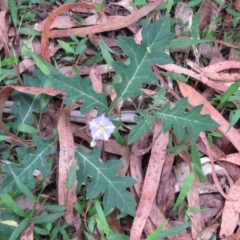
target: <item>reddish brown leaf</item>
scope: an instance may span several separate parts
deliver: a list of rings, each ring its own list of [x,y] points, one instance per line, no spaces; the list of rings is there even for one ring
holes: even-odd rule
[[[67,212],[65,216],[66,221],[71,225],[74,225],[74,205],[77,201],[76,193],[77,183],[76,179],[71,189],[67,191],[66,185],[68,177],[68,174],[74,162],[74,142],[72,132],[70,131],[71,127],[70,120],[70,113],[72,109],[71,105],[64,107],[59,119],[57,129],[58,127],[59,138],[60,150],[59,154],[58,173],[58,201],[59,205],[63,205],[67,207]]]
[[[159,132],[161,132],[161,122],[155,123],[153,139],[157,138],[154,142],[152,147],[151,156],[149,161],[147,170],[143,185],[142,192],[140,200],[132,226],[130,235],[130,239],[135,240],[140,240],[142,232],[147,219],[151,211],[154,200],[156,196],[163,165],[165,161],[166,153],[165,149],[166,149],[168,142],[168,133],[162,134],[158,137]]]

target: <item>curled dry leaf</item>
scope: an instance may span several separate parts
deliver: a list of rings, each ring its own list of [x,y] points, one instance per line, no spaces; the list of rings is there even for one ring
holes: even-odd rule
[[[51,30],[49,34],[49,37],[53,38],[64,37],[69,36],[69,34],[73,34],[75,36],[85,36],[91,34],[121,29],[122,28],[127,27],[132,24],[135,23],[143,17],[148,14],[165,1],[163,0],[154,0],[156,1],[152,2],[138,10],[129,15],[125,17],[119,16],[110,16],[104,24],[101,24],[96,26],[81,28],[69,29],[68,31],[64,30]]]
[[[62,6],[58,8],[48,16],[44,23],[43,29],[42,32],[42,37],[41,41],[43,58],[47,61],[50,62],[49,51],[48,53],[49,38],[49,34],[50,28],[53,23],[53,22],[62,12],[67,11],[74,8],[80,7],[85,8],[92,9],[98,12],[102,15],[103,18],[106,18],[105,14],[102,12],[100,12],[98,8],[92,5],[85,3],[74,3],[70,4],[67,4]],[[69,36],[69,32],[67,35]],[[91,34],[89,33],[90,34],[85,34],[87,35]],[[67,31],[65,30],[64,30],[65,32]]]

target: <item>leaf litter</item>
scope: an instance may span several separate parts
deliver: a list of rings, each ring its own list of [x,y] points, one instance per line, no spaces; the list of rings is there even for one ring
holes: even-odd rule
[[[2,57],[1,61],[0,124],[1,135],[2,171],[5,177],[1,182],[0,193],[1,207],[7,209],[1,213],[1,235],[11,239],[38,239],[42,236],[49,236],[43,239],[84,239],[158,239],[166,237],[170,239],[239,239],[239,233],[239,154],[240,150],[238,124],[239,114],[238,85],[233,84],[239,80],[239,47],[232,29],[238,28],[239,6],[238,0],[227,9],[226,4],[212,1],[177,3],[169,1],[156,0],[149,3],[145,1],[121,1],[112,3],[91,1],[65,4],[53,1],[52,5],[30,0],[28,4],[2,0],[1,4],[0,21]],[[116,128],[107,141],[99,140],[91,147],[92,137],[88,126],[89,122],[106,113]],[[29,215],[25,209],[16,205],[20,196],[32,197],[30,190],[38,198],[31,210],[39,209]],[[188,170],[178,193],[174,188],[178,183],[176,168],[184,163]],[[200,193],[199,188],[204,185],[208,190],[212,183],[215,193],[208,192]],[[207,155],[210,168],[205,176],[203,171],[208,164],[202,161]],[[4,194],[14,197],[10,204],[5,205]],[[77,38],[89,36],[86,46]],[[171,20],[176,20],[174,28],[168,16],[157,18],[170,12]],[[38,181],[32,173],[37,170],[41,173]],[[191,145],[196,142],[197,156]],[[5,21],[9,13],[13,22]],[[43,7],[44,14],[34,11]],[[172,44],[170,54],[165,49]],[[59,220],[63,216],[65,225]],[[122,121],[132,114],[128,121]],[[47,206],[53,209],[46,212]],[[9,108],[7,100],[12,101]],[[21,12],[23,19],[18,19]]]

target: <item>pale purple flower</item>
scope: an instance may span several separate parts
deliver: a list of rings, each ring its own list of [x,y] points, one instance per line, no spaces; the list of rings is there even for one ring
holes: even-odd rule
[[[103,115],[94,119],[89,122],[89,126],[93,140],[108,140],[113,132],[114,132],[115,128],[115,127],[112,122],[108,118]]]

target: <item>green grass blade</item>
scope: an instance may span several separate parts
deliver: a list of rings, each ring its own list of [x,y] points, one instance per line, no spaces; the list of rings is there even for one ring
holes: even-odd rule
[[[195,177],[193,172],[191,172],[188,176],[184,182],[181,190],[177,199],[176,203],[174,205],[173,210],[175,210],[183,201],[187,195],[192,186]]]
[[[31,223],[38,224],[52,222],[61,217],[65,215],[66,213],[64,212],[62,213],[58,213],[50,214],[34,218],[35,219],[31,219]]]
[[[9,239],[10,240],[14,240],[18,239],[18,237],[23,231],[26,227],[28,223],[28,217],[24,219],[12,233]]]
[[[6,205],[15,213],[19,216],[24,217],[28,216],[27,215],[19,206],[12,198],[9,194],[5,193],[6,194],[2,194],[1,193],[0,198],[3,202]]]

